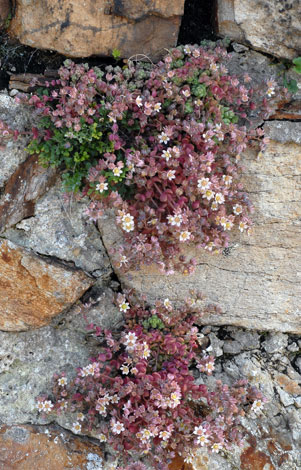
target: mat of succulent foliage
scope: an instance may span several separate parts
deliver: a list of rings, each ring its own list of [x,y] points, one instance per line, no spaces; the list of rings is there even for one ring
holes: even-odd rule
[[[55,375],[52,397],[44,396],[38,398],[37,406],[41,413],[70,413],[74,420],[72,428],[73,433],[89,433],[115,450],[120,458],[118,469],[130,469],[141,456],[156,469],[167,470],[169,464],[176,454],[182,455],[186,462],[190,462],[196,449],[202,445],[212,452],[231,449],[231,445],[243,443],[243,429],[240,425],[241,417],[250,411],[255,412],[261,409],[265,399],[257,388],[242,380],[230,387],[217,381],[214,391],[208,389],[206,385],[198,385],[197,380],[201,373],[211,375],[214,369],[214,357],[208,353],[202,343],[197,325],[202,313],[197,307],[197,299],[189,299],[181,310],[174,310],[168,299],[163,302],[158,301],[153,309],[148,308],[142,303],[133,305],[130,294],[128,302],[123,294],[118,294],[115,301],[126,318],[122,332],[105,330],[93,324],[86,325],[88,330],[97,340],[99,348],[96,356],[91,358],[90,362],[78,368],[75,378],[69,381],[64,372]]]
[[[251,78],[245,73],[240,77],[230,75],[226,67],[229,56],[223,47],[180,46],[170,51],[159,64],[128,60],[123,68],[108,66],[105,72],[96,67],[90,68],[86,65],[76,65],[68,59],[58,73],[60,78],[47,83],[47,89],[39,89],[35,95],[18,98],[34,107],[40,117],[39,126],[33,129],[33,138],[28,147],[28,152],[39,154],[41,163],[62,168],[65,188],[91,200],[87,208],[87,216],[94,221],[103,216],[105,208],[115,208],[116,220],[123,234],[123,244],[117,249],[119,269],[137,269],[142,264],[156,263],[163,273],[171,274],[176,270],[186,273],[194,271],[195,259],[185,259],[183,252],[186,246],[192,244],[213,252],[227,246],[230,232],[236,228],[246,232],[251,224],[252,205],[245,193],[241,181],[241,155],[247,145],[259,145],[262,153],[267,141],[261,128],[253,129],[251,124],[254,117],[267,117],[275,104],[275,98],[286,91],[271,80],[253,88]]]

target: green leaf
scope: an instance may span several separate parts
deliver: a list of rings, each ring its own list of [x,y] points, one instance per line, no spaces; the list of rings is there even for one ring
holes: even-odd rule
[[[292,61],[295,66],[294,68],[293,66],[293,70],[299,74],[301,74],[301,57],[296,57],[298,58],[293,59],[293,61]]]
[[[112,52],[112,55],[115,60],[119,60],[121,56],[121,54],[120,50],[119,50],[115,48],[114,48]]]

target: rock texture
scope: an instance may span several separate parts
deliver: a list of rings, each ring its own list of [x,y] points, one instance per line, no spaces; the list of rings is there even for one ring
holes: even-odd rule
[[[256,49],[273,55],[282,58],[292,59],[300,55],[301,47],[300,37],[301,33],[300,6],[299,0],[289,0],[285,2],[281,0],[217,0],[217,33],[222,36],[251,46]]]
[[[38,48],[55,50],[70,57],[84,57],[92,55],[111,55],[114,48],[120,49],[122,57],[129,57],[133,55],[142,53],[148,55],[155,56],[159,49],[170,47],[176,44],[179,27],[184,7],[184,0],[178,0],[171,2],[167,0],[156,0],[151,2],[143,0],[132,0],[127,2],[112,0],[69,0],[62,2],[58,0],[17,0],[15,14],[9,29],[10,35],[19,39],[21,43]]]
[[[38,427],[25,425],[27,426],[0,426],[0,470],[33,470],[37,469],[42,470],[102,470],[103,455],[99,446],[88,441],[74,436],[61,429],[53,427]]]
[[[21,137],[16,141],[9,141],[5,148],[0,147],[1,166],[0,169],[0,190],[4,186],[7,181],[17,169],[20,164],[25,161],[28,156],[27,152],[24,150],[28,142],[28,138]],[[5,93],[0,93],[0,120],[2,120],[12,128],[21,131],[29,128],[34,120],[30,109],[16,103],[14,99]]]
[[[16,229],[12,229],[5,232],[4,236],[16,243],[44,255],[53,256],[62,260],[72,262],[78,267],[88,272],[93,272],[93,275],[97,277],[111,275],[111,270],[110,263],[97,230],[93,224],[87,223],[84,217],[84,210],[86,207],[86,201],[76,201],[72,198],[67,201],[63,199],[62,184],[59,180],[57,185],[51,189],[36,203],[33,215],[33,217],[27,218],[18,224]]]
[[[0,308],[1,312],[0,325],[0,330],[11,331],[20,331],[45,325],[55,316],[72,305],[94,282],[81,271],[72,269],[53,262],[47,262],[43,259],[6,240],[0,239]]]
[[[245,153],[245,186],[255,207],[253,230],[251,236],[233,234],[232,244],[221,255],[213,255],[203,251],[196,253],[191,251],[197,258],[198,262],[195,274],[185,277],[178,275],[163,277],[155,267],[143,268],[140,272],[118,273],[123,287],[134,287],[140,295],[144,293],[152,304],[157,298],[167,298],[178,303],[189,297],[191,289],[202,291],[206,297],[206,302],[220,304],[224,315],[210,314],[202,318],[205,324],[231,324],[253,329],[274,330],[301,333],[300,311],[301,289],[301,218],[301,165],[300,124],[296,122],[271,121],[265,124],[265,130],[271,141],[263,158],[258,160],[252,150]],[[108,250],[118,243],[120,234],[109,220],[101,220],[100,227],[104,243]]]
[[[10,4],[9,0],[0,0],[0,27],[4,26],[10,12]]]
[[[67,315],[53,320],[53,324],[33,331],[19,332],[0,332],[0,422],[11,425],[28,423],[43,424],[52,422],[54,417],[48,417],[46,421],[38,413],[36,407],[36,396],[47,394],[51,391],[53,373],[65,371],[69,379],[76,374],[76,367],[89,363],[89,357],[93,356],[97,350],[97,343],[86,334],[86,323],[79,306],[75,306]],[[108,289],[95,291],[99,302],[85,312],[89,323],[94,322],[101,326],[108,328],[118,328],[122,318],[121,314],[112,302],[112,292]],[[73,421],[67,416],[62,415],[59,422],[66,428],[71,429]]]
[[[31,155],[20,165],[7,182],[0,201],[0,233],[6,228],[15,224],[24,218],[32,216],[34,213],[35,201],[41,196],[52,186],[56,178],[56,172],[54,169],[41,167],[38,162],[38,157],[35,155]]]

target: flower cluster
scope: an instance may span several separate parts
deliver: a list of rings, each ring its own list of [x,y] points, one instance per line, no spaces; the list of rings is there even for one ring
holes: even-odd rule
[[[188,274],[194,270],[195,260],[182,257],[183,247],[193,243],[196,247],[215,252],[227,246],[230,232],[237,228],[242,232],[247,232],[251,224],[250,216],[252,206],[241,184],[241,154],[250,143],[259,142],[262,152],[267,144],[262,129],[255,130],[249,125],[253,116],[268,116],[281,92],[273,79],[259,87],[252,88],[252,79],[246,74],[242,77],[230,75],[226,67],[229,56],[225,50],[219,46],[214,49],[196,46],[181,46],[174,49],[156,65],[128,61],[126,67],[107,67],[106,73],[67,61],[59,72],[60,78],[49,83],[45,94],[32,96],[29,101],[41,116],[41,125],[29,147],[30,152],[39,153],[42,162],[57,166],[64,165],[66,170],[63,175],[68,189],[80,190],[92,200],[86,212],[92,221],[96,221],[108,207],[114,208],[117,222],[125,239],[116,254],[119,266],[124,269],[138,268],[142,264],[157,263],[163,273],[172,274],[176,269]]]
[[[125,328],[119,333],[101,329],[91,323],[88,328],[99,342],[100,350],[96,357],[91,358],[90,363],[77,369],[76,377],[68,382],[64,374],[54,376],[53,401],[46,397],[39,397],[37,405],[38,410],[45,413],[60,413],[67,411],[75,416],[72,428],[73,433],[87,432],[113,448],[120,457],[120,469],[135,468],[133,463],[143,457],[156,469],[167,470],[170,462],[176,454],[180,454],[188,460],[199,447],[206,447],[210,453],[230,449],[233,443],[242,443],[242,430],[239,419],[249,410],[259,410],[264,399],[259,391],[242,380],[230,387],[217,381],[214,390],[209,390],[206,385],[198,385],[198,368],[201,373],[211,374],[214,368],[214,360],[200,344],[197,322],[200,313],[191,311],[191,300],[182,310],[174,310],[170,301],[158,302],[150,312],[144,305],[132,305],[119,293],[116,300],[121,311],[125,312]]]

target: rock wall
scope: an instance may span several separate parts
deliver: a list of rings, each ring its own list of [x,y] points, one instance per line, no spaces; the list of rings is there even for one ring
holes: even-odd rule
[[[16,0],[15,14],[9,29],[9,35],[19,40],[23,44],[37,48],[55,50],[67,56],[74,57],[85,57],[93,55],[112,55],[113,48],[120,50],[122,58],[141,53],[154,57],[162,52],[161,49],[176,45],[178,32],[184,8],[184,0],[175,0],[171,2],[167,0],[157,0],[149,2],[142,0],[131,0],[126,2],[111,0],[53,0]]]
[[[84,218],[84,201],[67,200],[62,196],[60,179],[55,172],[39,168],[36,160],[25,153],[26,138],[10,143],[6,149],[0,149],[0,352],[0,470],[66,470],[113,470],[114,457],[90,437],[74,436],[70,431],[75,418],[70,415],[43,419],[36,410],[35,397],[49,392],[54,372],[65,371],[68,378],[74,377],[75,367],[84,365],[98,350],[98,343],[86,334],[82,305],[91,297],[95,303],[86,309],[86,320],[114,330],[122,327],[122,316],[113,302],[114,291],[124,287],[135,287],[138,293],[146,293],[150,303],[161,297],[179,303],[188,295],[190,289],[200,290],[207,296],[203,304],[216,303],[222,307],[224,315],[210,314],[203,318],[201,333],[209,353],[217,357],[215,374],[205,381],[213,388],[216,378],[230,384],[243,377],[260,388],[268,400],[260,416],[248,415],[243,422],[249,436],[244,446],[222,455],[198,455],[194,463],[196,470],[301,470],[299,450],[301,443],[301,322],[300,318],[301,282],[301,183],[300,92],[263,127],[271,140],[264,157],[258,160],[252,150],[245,153],[245,185],[255,206],[254,225],[251,236],[234,234],[230,247],[221,254],[198,253],[198,266],[194,276],[163,278],[153,267],[124,275],[111,267],[115,257],[107,255],[120,236],[113,221],[107,220],[99,224],[101,233]],[[141,52],[155,55],[158,49],[175,43],[184,1],[73,2],[17,0],[15,17],[10,32],[24,44],[56,50],[71,56],[87,56],[93,54],[110,54],[115,46],[126,56]],[[298,27],[297,2],[239,1],[218,0],[219,33],[276,56],[291,58],[298,54]],[[231,71],[244,70],[251,74],[255,81],[279,76],[279,71],[266,56],[249,50],[243,45],[234,43]],[[0,117],[16,128],[29,128],[33,118],[24,107],[16,104],[5,92],[0,97]],[[170,466],[171,470],[192,470],[178,457]],[[3,10],[0,0],[0,25]]]
[[[281,0],[217,0],[217,33],[222,36],[251,46],[256,49],[280,58],[292,59],[301,54],[301,35],[300,4],[299,0],[289,0],[285,2]]]

